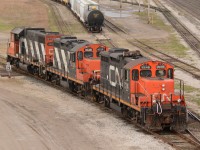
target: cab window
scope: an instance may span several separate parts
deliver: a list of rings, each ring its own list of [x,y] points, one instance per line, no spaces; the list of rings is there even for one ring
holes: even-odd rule
[[[156,70],[156,77],[162,77],[166,75],[166,71],[164,70]]]
[[[171,68],[169,69],[168,69],[167,73],[167,77],[171,79],[173,79],[173,69]]]
[[[152,74],[151,70],[144,70],[140,71],[140,76],[143,77],[151,77],[152,75]]]
[[[125,81],[129,81],[129,72],[130,71],[126,70],[124,72],[124,77]]]
[[[100,57],[100,52],[105,51],[105,47],[104,47],[101,46],[97,48],[97,51],[96,56],[99,57]]]
[[[132,72],[132,80],[137,81],[139,80],[139,71],[137,69],[133,69]]]
[[[81,51],[79,51],[77,55],[78,55],[78,59],[77,57],[78,60],[83,60],[83,52]]]
[[[84,52],[84,56],[85,58],[89,58],[93,57],[93,52]]]
[[[85,53],[84,51],[84,56],[85,58],[89,58],[93,57],[93,49],[91,47],[87,47],[84,49]]]

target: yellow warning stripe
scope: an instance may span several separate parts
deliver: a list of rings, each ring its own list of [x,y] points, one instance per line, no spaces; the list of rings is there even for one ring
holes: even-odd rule
[[[123,99],[119,99],[119,98],[112,95],[112,97],[108,92],[104,92],[104,91],[100,89],[100,91],[98,87],[93,87],[93,89],[101,93],[110,97],[110,96],[114,99],[121,103],[125,104],[125,105],[130,107],[138,111],[142,111],[140,110],[142,109],[136,106],[132,105],[124,100]]]
[[[83,84],[83,82],[79,80],[75,79],[65,75],[65,74],[52,70],[48,68],[47,67],[47,71],[49,71],[58,75],[60,75],[65,78],[76,82],[80,84]]]

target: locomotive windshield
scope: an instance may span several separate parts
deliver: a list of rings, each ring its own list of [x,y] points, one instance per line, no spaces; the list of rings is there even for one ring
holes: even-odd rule
[[[166,75],[166,71],[164,70],[156,70],[156,76],[159,77],[164,77]]]
[[[107,50],[105,48],[105,47],[100,46],[100,47],[97,48],[97,54],[96,52],[97,57],[100,57],[100,52]]]
[[[89,58],[93,57],[93,52],[84,52],[84,56],[85,58]]]
[[[143,77],[151,77],[152,75],[152,74],[151,70],[141,70],[140,72],[140,76]]]

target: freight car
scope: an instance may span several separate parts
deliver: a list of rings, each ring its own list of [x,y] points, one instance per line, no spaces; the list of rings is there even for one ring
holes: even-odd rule
[[[65,36],[52,32],[47,32],[42,28],[16,28],[11,31],[11,41],[8,50],[8,61],[19,67],[26,64],[28,72],[35,74],[51,82],[58,84],[67,83],[69,88],[74,92],[79,93],[84,96],[88,96],[107,107],[109,107],[119,111],[125,116],[134,120],[148,128],[155,129],[161,129],[166,127],[176,129],[185,129],[187,124],[187,112],[184,94],[184,85],[182,81],[180,81],[180,86],[179,93],[175,92],[174,67],[170,64],[165,62],[152,60],[148,59],[141,55],[139,51],[130,51],[127,49],[119,48],[109,49],[105,46],[100,44],[93,44],[87,41],[78,39],[75,37]]]
[[[101,12],[99,7],[100,7],[98,3],[94,2],[91,0],[56,0],[58,1],[65,5],[69,7],[73,12],[80,20],[88,29],[89,31],[94,32],[101,32],[104,20],[104,16],[102,12]]]

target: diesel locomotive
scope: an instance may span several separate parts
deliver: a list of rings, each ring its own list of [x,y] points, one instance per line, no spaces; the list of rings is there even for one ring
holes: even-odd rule
[[[140,51],[129,51],[128,49],[120,48],[116,48],[110,49],[104,45],[91,43],[85,40],[77,39],[76,37],[66,36],[60,34],[56,32],[48,32],[41,28],[30,28],[22,27],[20,28],[16,28],[11,31],[11,37],[7,54],[7,60],[13,65],[17,67],[26,66],[26,69],[29,73],[34,74],[49,81],[57,84],[66,83],[71,91],[81,94],[83,96],[87,96],[107,107],[120,111],[123,115],[134,120],[147,128],[159,130],[165,128],[172,128],[178,130],[185,130],[187,123],[187,113],[186,104],[184,96],[184,85],[182,81],[180,81],[180,88],[177,92],[175,89],[174,66],[166,62],[158,61],[149,59],[141,55]]]

